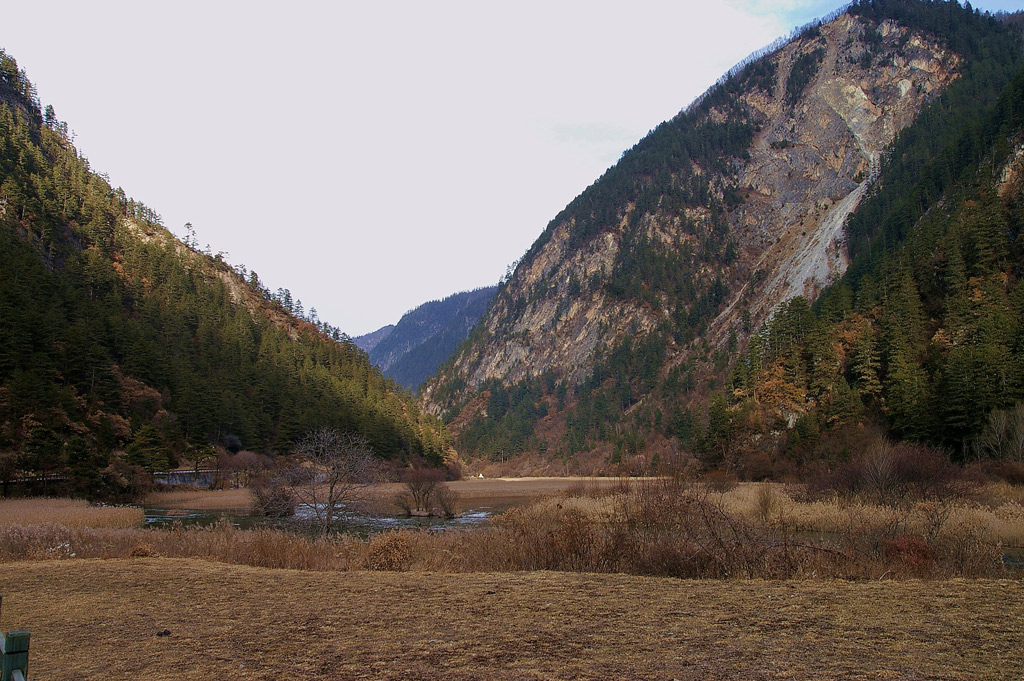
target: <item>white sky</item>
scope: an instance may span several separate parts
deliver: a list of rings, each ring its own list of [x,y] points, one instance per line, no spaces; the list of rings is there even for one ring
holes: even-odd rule
[[[398,320],[410,308],[455,292],[493,284],[541,233],[550,219],[654,126],[674,115],[739,60],[794,28],[839,6],[822,0],[662,0],[489,2],[485,0],[227,2],[183,0],[171,3],[51,0],[47,2],[6,2],[0,17],[0,46],[17,59],[47,104],[77,133],[76,144],[99,172],[162,215],[166,226],[181,237],[190,220],[202,245],[256,271],[271,290],[283,287],[344,332],[357,336]],[[1022,1],[982,0],[975,8],[1020,10]]]

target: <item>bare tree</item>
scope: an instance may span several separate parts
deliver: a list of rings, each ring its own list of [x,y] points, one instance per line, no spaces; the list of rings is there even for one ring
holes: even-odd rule
[[[343,433],[324,427],[307,434],[296,446],[290,461],[280,471],[280,482],[307,515],[317,534],[326,534],[339,523],[341,513],[364,498],[367,488],[380,480],[380,465],[365,438],[355,433]]]
[[[975,438],[975,448],[980,455],[996,459],[1019,461],[1024,461],[1024,401],[1006,410],[993,410],[989,416],[988,423],[981,433]]]
[[[225,456],[221,466],[230,473],[233,481],[233,486],[242,487],[247,487],[252,481],[257,479],[273,465],[270,458],[265,455],[246,450],[242,450],[232,455]]]
[[[394,503],[408,515],[442,515],[449,518],[455,517],[455,506],[460,496],[445,483],[446,473],[444,469],[427,468],[422,466],[415,466],[404,471],[400,477],[406,489],[395,496]]]
[[[447,518],[454,518],[456,514],[456,505],[460,497],[459,493],[453,489],[446,483],[441,483],[434,492],[434,497],[439,507],[442,514]]]
[[[412,507],[413,511],[429,512],[432,500],[436,490],[443,482],[445,475],[443,470],[419,467],[406,470],[401,477],[406,489],[412,500]]]

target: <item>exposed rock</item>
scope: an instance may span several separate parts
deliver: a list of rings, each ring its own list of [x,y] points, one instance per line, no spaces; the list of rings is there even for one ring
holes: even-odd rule
[[[705,176],[719,203],[730,189],[743,199],[727,212],[727,230],[739,253],[727,263],[697,263],[688,275],[702,291],[717,277],[728,283],[730,294],[708,328],[707,341],[720,344],[745,310],[755,325],[767,318],[780,303],[800,294],[811,298],[848,267],[842,237],[843,222],[864,196],[882,151],[957,74],[959,58],[928,38],[888,21],[877,28],[882,44],[871,47],[864,41],[864,23],[844,14],[815,33],[793,41],[767,57],[774,66],[774,83],[764,87],[745,87],[737,97],[758,129],[747,152],[726,174],[694,166],[686,172]],[[714,230],[715,210],[711,205],[688,205],[684,211],[655,208],[636,216],[634,198],[620,207],[618,223],[582,243],[572,237],[578,226],[571,218],[553,226],[539,250],[535,248],[497,297],[474,343],[464,349],[445,373],[425,385],[422,392],[428,410],[441,413],[494,377],[509,384],[550,371],[572,385],[590,376],[601,351],[628,336],[641,337],[673,319],[670,302],[609,295],[607,287],[629,224],[640,224],[648,239],[677,252],[698,247],[703,236]],[[801,56],[805,65],[819,59],[815,73],[795,99],[787,91],[787,81]],[[692,352],[692,346],[671,346],[666,364],[677,364]],[[729,111],[712,108],[704,114],[709,121],[729,120]]]

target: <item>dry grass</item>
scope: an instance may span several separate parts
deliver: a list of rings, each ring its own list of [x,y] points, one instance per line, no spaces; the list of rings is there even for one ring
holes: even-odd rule
[[[186,509],[216,511],[237,511],[246,512],[252,505],[252,497],[250,491],[244,488],[221,490],[189,490],[155,491],[145,497],[144,505],[155,508],[172,509]]]
[[[546,572],[454,575],[419,573],[358,572],[344,575],[239,567],[194,560],[143,559],[139,560],[48,562],[0,565],[0,581],[4,586],[4,626],[32,631],[31,670],[33,677],[55,681],[94,679],[154,681],[188,678],[233,680],[270,678],[471,680],[554,679],[1019,679],[1024,662],[1019,632],[1024,631],[1024,583],[1019,581],[883,582],[684,581],[660,578]]]
[[[502,510],[527,503],[537,498],[565,494],[573,490],[590,495],[619,488],[623,483],[617,478],[564,477],[560,478],[473,478],[445,483],[458,496],[457,511],[484,506],[496,507]],[[143,501],[146,506],[169,509],[185,509],[219,511],[246,511],[252,506],[252,498],[248,489],[231,489],[227,490],[178,490],[153,492]],[[393,512],[393,497],[406,489],[402,483],[385,483],[371,487],[367,495],[370,506],[382,513]]]
[[[663,486],[653,486],[610,497],[549,499],[507,512],[491,527],[472,530],[436,532],[410,530],[379,534],[366,541],[347,534],[316,538],[271,529],[239,530],[224,521],[216,527],[160,530],[68,528],[56,525],[0,527],[0,561],[143,557],[202,558],[240,565],[319,571],[389,570],[455,573],[547,570],[617,573],[690,578],[871,579],[1024,577],[1024,572],[1002,562],[1002,548],[978,528],[935,513],[930,525],[924,512],[920,529],[908,524],[860,525],[831,537],[801,537],[788,528],[768,527],[727,512],[705,495]]]
[[[0,528],[15,525],[27,526],[49,524],[61,525],[68,528],[128,528],[140,526],[144,520],[143,510],[137,507],[93,506],[84,500],[78,499],[36,497],[32,498],[0,500]]]
[[[858,530],[880,531],[885,528],[897,528],[913,534],[935,538],[950,533],[974,532],[990,542],[1012,547],[1024,547],[1024,504],[1017,500],[1016,488],[1006,485],[992,485],[979,494],[987,503],[966,499],[954,499],[944,502],[927,501],[896,507],[862,501],[837,498],[807,502],[794,500],[783,485],[771,483],[743,483],[723,496],[722,505],[728,512],[778,528],[787,528],[798,533],[838,534]]]
[[[213,528],[129,529],[97,529],[56,525],[0,527],[0,563],[27,559],[144,557],[203,558],[241,565],[323,571],[412,570],[460,573],[543,570],[620,573],[687,578],[737,578],[794,579],[817,578],[871,579],[1024,577],[1024,571],[1003,560],[1004,546],[1020,546],[1024,533],[1024,507],[1011,500],[993,507],[974,502],[902,504],[898,507],[834,501],[797,502],[778,484],[740,485],[724,492],[679,480],[648,481],[597,490],[596,495],[569,488],[564,496],[539,498],[531,504],[509,510],[489,527],[463,531],[405,531],[382,534],[365,541],[344,534],[316,539],[279,530],[237,530],[225,521]]]
[[[201,558],[239,565],[322,571],[341,571],[359,569],[363,566],[366,544],[346,534],[320,539],[268,529],[244,531],[236,529],[227,522],[214,527],[184,529],[180,527],[166,530],[69,528],[57,525],[46,525],[30,527],[14,526],[0,529],[0,563],[33,560],[148,557]]]
[[[619,478],[550,477],[546,478],[496,478],[484,479],[474,478],[444,483],[448,490],[455,498],[453,508],[457,514],[472,509],[488,508],[491,512],[503,512],[511,508],[528,504],[538,499],[569,494],[598,495],[619,489],[623,483]],[[249,489],[231,489],[227,490],[177,490],[153,492],[145,498],[144,504],[150,507],[168,509],[189,509],[193,510],[249,512],[253,505],[253,498]],[[395,497],[407,491],[403,483],[381,483],[365,490],[359,506],[370,514],[393,515],[396,511]]]

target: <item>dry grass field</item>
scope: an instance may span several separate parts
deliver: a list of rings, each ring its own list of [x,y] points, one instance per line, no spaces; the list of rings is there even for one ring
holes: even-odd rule
[[[69,528],[126,528],[137,527],[143,523],[144,518],[142,509],[137,507],[107,506],[91,506],[87,501],[79,499],[34,497],[19,499],[0,499],[0,527],[7,527],[15,524],[24,526],[50,524],[63,526]]]
[[[1024,585],[1021,581],[973,580],[895,582],[684,580],[645,577],[544,572],[467,574],[360,572],[326,573],[266,569],[182,559],[122,559],[9,563],[0,566],[4,629],[26,628],[32,631],[31,678],[58,681],[87,679],[155,681],[186,678],[241,679],[724,679],[1020,679],[1024,672]]]
[[[488,479],[472,478],[446,483],[459,497],[457,507],[459,511],[486,506],[494,507],[498,510],[505,510],[511,506],[524,504],[539,497],[563,494],[575,490],[613,490],[624,484],[619,478],[550,477],[546,478],[496,478]],[[217,490],[156,491],[148,495],[143,502],[146,506],[169,509],[186,509],[216,511],[246,511],[252,506],[252,498],[248,489]],[[374,486],[370,494],[379,506],[386,507],[392,498],[405,489],[402,483],[386,483]]]
[[[166,680],[183,678],[266,679],[1024,679],[1024,581],[1020,569],[1002,564],[1000,551],[1024,538],[1024,514],[1018,488],[988,490],[984,499],[884,507],[859,500],[796,501],[779,485],[740,485],[719,493],[701,485],[658,480],[626,487],[619,480],[476,480],[456,483],[468,505],[519,506],[489,528],[456,532],[389,531],[365,541],[346,533],[317,539],[273,529],[239,530],[226,523],[206,528],[141,529],[137,520],[105,518],[108,509],[57,499],[0,501],[0,593],[4,598],[1,628],[32,631],[30,678]],[[248,491],[165,493],[166,506],[226,510],[248,501]],[[823,544],[808,545],[793,534],[814,530],[836,535]],[[723,579],[678,579],[659,575],[727,577]],[[381,500],[396,490],[379,487]]]
[[[155,491],[147,495],[143,501],[144,506],[165,509],[185,509],[215,511],[229,511],[246,512],[252,507],[252,497],[249,490],[244,488],[223,490],[187,490]]]

